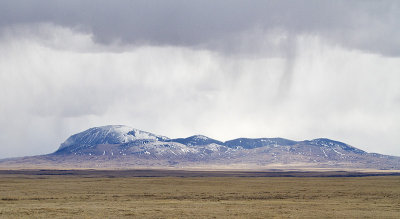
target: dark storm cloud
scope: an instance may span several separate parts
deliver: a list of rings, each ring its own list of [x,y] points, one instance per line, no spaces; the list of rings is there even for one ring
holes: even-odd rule
[[[141,1],[118,0],[114,1],[103,0],[93,1],[69,0],[71,1],[41,0],[36,1],[22,0],[20,1],[0,1],[0,24],[2,28],[10,25],[43,22],[47,22],[78,29],[82,31],[92,32],[96,41],[105,44],[116,42],[124,44],[144,44],[185,46],[205,48],[231,53],[252,52],[254,51],[242,51],[250,48],[257,49],[258,45],[251,46],[252,42],[240,42],[233,40],[238,34],[256,29],[267,31],[278,29],[284,30],[288,35],[311,34],[323,36],[336,43],[352,48],[390,56],[400,56],[400,1],[303,1],[241,1],[237,0],[225,1],[186,1],[182,0],[162,1],[147,0]],[[247,43],[245,47],[241,46],[242,43]]]

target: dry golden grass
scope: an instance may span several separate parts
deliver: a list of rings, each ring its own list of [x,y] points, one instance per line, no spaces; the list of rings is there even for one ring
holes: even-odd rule
[[[93,178],[72,176],[44,176],[4,175],[0,178],[0,218],[52,218],[56,217],[69,218],[118,218],[123,217],[154,218],[248,218],[287,217],[300,218],[306,217],[321,218],[356,218],[360,217],[383,218],[400,218],[400,176],[390,176],[346,178],[309,178],[289,177],[285,178],[265,177],[145,177],[112,178],[98,177]]]

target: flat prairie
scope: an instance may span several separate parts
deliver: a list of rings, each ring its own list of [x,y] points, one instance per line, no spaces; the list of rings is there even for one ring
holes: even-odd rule
[[[377,176],[373,174],[354,177],[350,174],[340,175],[335,174],[319,176],[298,173],[291,177],[282,177],[274,171],[274,178],[258,172],[247,175],[242,173],[200,174],[196,172],[162,172],[143,171],[138,174],[129,174],[118,171],[1,171],[0,175],[0,218],[119,218],[123,217],[152,218],[268,218],[272,217],[287,218],[400,218],[400,176]]]

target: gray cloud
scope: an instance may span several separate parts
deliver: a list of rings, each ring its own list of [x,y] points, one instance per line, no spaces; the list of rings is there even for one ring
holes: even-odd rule
[[[3,28],[10,25],[48,22],[93,33],[95,41],[106,44],[118,42],[124,44],[142,45],[142,44],[188,46],[217,50],[230,53],[235,52],[257,52],[261,49],[265,50],[270,47],[259,48],[260,45],[248,46],[253,42],[246,42],[247,46],[242,46],[234,39],[243,32],[260,29],[266,32],[277,29],[285,30],[289,35],[309,34],[322,36],[349,48],[363,50],[390,56],[400,56],[400,3],[396,1],[360,1],[356,0],[330,1],[283,1],[279,0],[271,1],[253,1],[249,2],[237,0],[225,1],[186,1],[182,0],[160,1],[149,0],[141,1],[118,0],[114,1],[80,1],[76,0],[68,1],[41,0],[35,1],[23,0],[21,1],[0,1],[0,24]],[[257,51],[246,51],[250,48]]]

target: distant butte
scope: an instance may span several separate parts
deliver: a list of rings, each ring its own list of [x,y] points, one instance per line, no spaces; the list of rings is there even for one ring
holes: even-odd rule
[[[400,170],[400,157],[369,153],[341,142],[323,138],[301,141],[297,141],[281,138],[239,138],[223,142],[201,135],[196,135],[186,138],[171,139],[167,137],[120,125],[108,125],[110,126],[95,127],[71,136],[61,145],[57,151],[51,154],[35,156],[0,160],[0,168],[105,168],[126,168],[207,169],[326,169],[364,169],[387,170]]]

